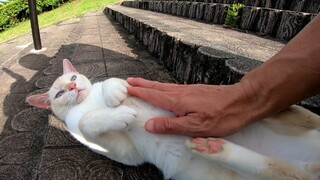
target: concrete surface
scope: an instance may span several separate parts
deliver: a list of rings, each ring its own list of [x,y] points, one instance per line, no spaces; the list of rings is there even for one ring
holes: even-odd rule
[[[94,153],[76,141],[66,130],[64,125],[47,111],[30,107],[25,102],[25,98],[30,94],[47,91],[54,79],[63,73],[61,63],[64,58],[70,59],[80,73],[87,75],[93,82],[112,77],[126,78],[130,76],[138,76],[166,82],[174,82],[170,75],[160,66],[156,63],[154,58],[138,44],[115,22],[108,19],[101,11],[87,14],[81,19],[73,19],[45,29],[41,29],[42,44],[47,50],[39,54],[29,53],[33,49],[32,38],[30,34],[22,36],[0,44],[1,53],[0,58],[1,63],[0,80],[1,84],[0,91],[0,179],[4,180],[9,179],[106,179],[163,179],[161,174],[154,166],[146,164],[139,167],[131,167],[112,161],[107,158]]]

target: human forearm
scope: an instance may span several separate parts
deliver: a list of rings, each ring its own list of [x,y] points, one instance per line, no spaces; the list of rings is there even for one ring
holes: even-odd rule
[[[254,113],[251,119],[253,121],[266,117],[308,97],[317,94],[320,89],[320,20],[319,14],[314,20],[293,39],[278,53],[260,67],[249,73],[242,79],[240,83],[247,93],[249,98],[252,103],[250,107]]]

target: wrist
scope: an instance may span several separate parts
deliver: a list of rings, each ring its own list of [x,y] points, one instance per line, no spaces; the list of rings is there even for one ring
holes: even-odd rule
[[[239,82],[236,85],[240,87],[238,87],[243,104],[241,105],[245,108],[243,108],[247,115],[246,119],[245,120],[247,124],[250,124],[265,118],[265,117],[269,116],[272,111],[273,106],[274,108],[274,103],[267,93],[268,90],[264,89],[262,85],[255,81],[251,81],[250,79],[244,78]]]
[[[253,123],[260,120],[265,111],[264,107],[267,107],[262,105],[265,98],[260,96],[262,95],[259,92],[258,87],[253,86],[250,81],[245,80],[235,84],[225,86],[226,90],[226,95],[225,104],[222,108],[222,112],[224,112],[224,119],[228,119],[230,120],[237,119],[238,125],[239,127],[243,127]]]

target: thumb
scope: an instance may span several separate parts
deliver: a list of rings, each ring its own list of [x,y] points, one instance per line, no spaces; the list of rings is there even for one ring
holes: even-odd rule
[[[186,116],[181,116],[183,117],[171,118],[166,118],[168,117],[160,118],[156,118],[148,120],[145,125],[145,128],[148,132],[158,134],[164,134],[189,135],[193,135],[193,133],[188,131],[193,130],[192,125],[192,123],[190,122],[194,121],[194,119]],[[191,128],[190,126],[191,124]]]
[[[153,118],[155,119],[151,119],[146,122],[145,127],[146,130],[151,133],[162,134],[167,134],[171,133],[175,134],[177,124],[175,121],[176,118]]]

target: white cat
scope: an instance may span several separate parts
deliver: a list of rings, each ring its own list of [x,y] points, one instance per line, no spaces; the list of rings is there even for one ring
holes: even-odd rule
[[[320,179],[320,117],[301,107],[293,106],[287,110],[250,126],[238,133],[224,139],[208,138],[199,138],[193,139],[189,137],[169,135],[154,135],[145,131],[144,125],[147,120],[156,117],[174,117],[172,113],[149,104],[127,94],[127,87],[129,86],[125,80],[113,78],[92,85],[86,77],[78,73],[69,61],[65,59],[63,63],[63,75],[57,79],[47,93],[30,96],[26,100],[29,104],[40,108],[51,109],[55,115],[65,123],[70,132],[76,139],[96,152],[119,162],[130,165],[137,165],[147,162],[154,164],[162,171],[166,179],[172,178],[177,180],[236,179]]]

